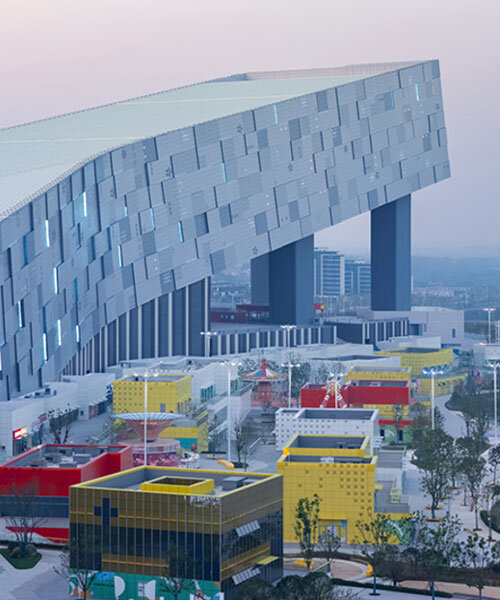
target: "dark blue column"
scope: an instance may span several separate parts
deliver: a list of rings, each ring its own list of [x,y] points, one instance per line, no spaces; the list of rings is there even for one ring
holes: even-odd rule
[[[371,310],[388,311],[406,311],[411,309],[411,196],[407,195],[397,200],[381,206],[371,211]]]
[[[313,270],[314,236],[312,235],[271,252],[251,261],[252,302],[269,305],[270,317],[270,322],[276,324],[311,324],[314,317]]]

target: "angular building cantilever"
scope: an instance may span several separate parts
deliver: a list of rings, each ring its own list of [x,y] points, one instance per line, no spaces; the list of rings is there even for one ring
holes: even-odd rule
[[[410,272],[410,193],[450,176],[438,61],[399,64],[365,65],[327,69],[243,74],[74,113],[0,131],[0,303],[1,399],[34,389],[64,373],[86,373],[131,358],[203,353],[202,331],[209,329],[210,275],[252,260],[252,302],[268,304],[273,323],[310,323],[313,318],[313,233],[367,211],[372,211],[372,309],[403,310],[409,308]]]

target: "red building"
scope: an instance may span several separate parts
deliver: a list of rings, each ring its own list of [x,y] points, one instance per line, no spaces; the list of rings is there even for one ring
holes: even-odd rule
[[[68,499],[70,486],[79,483],[118,472],[133,467],[132,446],[114,445],[101,446],[93,445],[69,445],[43,444],[11,459],[0,466],[0,516],[16,515],[16,497],[13,489],[24,490],[39,497],[34,508],[36,515],[45,517],[57,525],[38,528],[36,533],[50,539],[59,540],[67,538],[68,534],[67,525],[64,521],[69,517]]]

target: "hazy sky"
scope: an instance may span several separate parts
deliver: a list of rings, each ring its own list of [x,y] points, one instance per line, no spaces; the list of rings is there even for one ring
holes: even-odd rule
[[[500,93],[499,0],[0,0],[0,123],[2,127],[237,72],[331,66],[368,62],[440,59],[452,178],[413,195],[413,253],[433,252],[446,255],[451,250],[466,254],[500,253],[500,183]],[[364,215],[317,235],[318,243],[351,252],[368,249],[368,215]]]

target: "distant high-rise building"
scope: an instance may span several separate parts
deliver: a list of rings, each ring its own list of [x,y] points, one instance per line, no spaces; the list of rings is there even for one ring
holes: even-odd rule
[[[371,279],[371,268],[370,264],[361,260],[349,259],[338,251],[322,249],[315,249],[314,258],[314,284],[315,296],[321,296],[366,295],[370,295]]]
[[[371,265],[365,261],[350,259],[345,259],[345,295],[369,295],[371,286]]]
[[[345,294],[345,256],[337,251],[321,249],[316,249],[314,253],[314,287],[316,296],[339,296]]]

